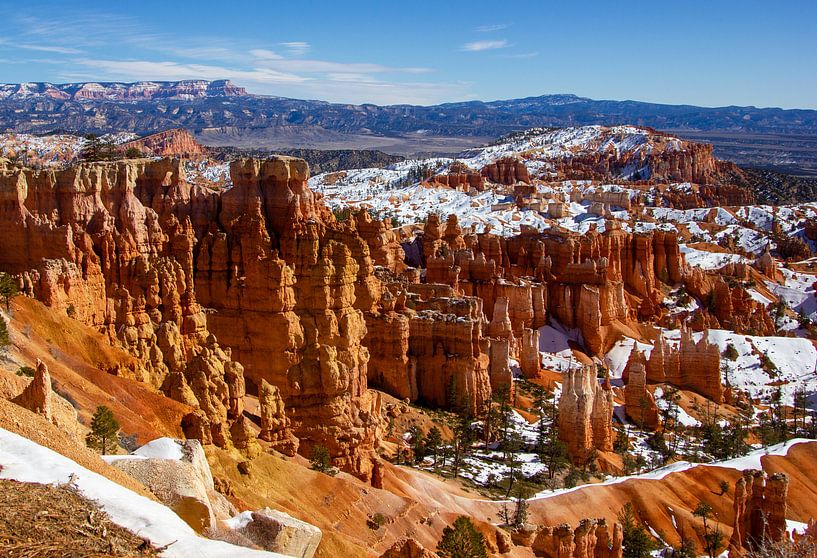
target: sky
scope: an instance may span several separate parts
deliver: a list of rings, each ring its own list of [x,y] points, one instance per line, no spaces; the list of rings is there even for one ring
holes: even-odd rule
[[[133,1],[0,1],[0,82],[46,81],[50,82],[229,79],[253,93],[348,103],[429,104],[477,99],[488,101],[566,92],[592,98],[710,106],[745,105],[817,109],[817,0],[677,0],[443,1],[286,1]]]

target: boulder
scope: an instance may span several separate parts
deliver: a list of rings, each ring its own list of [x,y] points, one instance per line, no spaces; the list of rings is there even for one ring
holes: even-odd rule
[[[316,551],[323,535],[320,529],[308,523],[294,518],[283,512],[267,508],[256,511],[246,511],[226,521],[226,524],[240,535],[248,539],[254,544],[265,550],[271,551],[299,558],[312,558]]]
[[[436,554],[426,549],[415,540],[411,538],[405,538],[398,541],[391,547],[387,551],[382,554],[380,558],[437,558]]]
[[[234,507],[215,490],[213,478],[201,444],[198,440],[178,440],[167,438],[163,438],[152,441],[128,456],[107,456],[105,459],[143,484],[163,503],[169,507],[198,532],[215,527],[218,519],[226,519],[236,512]]]

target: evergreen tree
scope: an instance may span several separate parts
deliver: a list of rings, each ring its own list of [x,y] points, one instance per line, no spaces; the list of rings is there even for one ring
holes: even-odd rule
[[[442,442],[442,433],[438,427],[434,426],[429,431],[425,443],[426,450],[432,453],[434,460],[434,466],[437,467],[437,459],[438,449]]]
[[[628,502],[618,514],[618,519],[622,526],[623,540],[623,558],[649,558],[652,551],[657,549],[657,545],[650,537],[644,527],[639,524],[632,503]]]
[[[98,161],[102,159],[101,146],[101,142],[99,138],[96,134],[87,134],[84,138],[86,142],[80,153],[79,157],[84,160],[89,161]]]
[[[0,318],[0,348],[4,347],[10,343],[9,333],[6,321],[1,315]]]
[[[125,152],[125,157],[130,159],[135,158],[139,158],[143,157],[143,155],[140,149],[134,146],[128,148]]]
[[[120,427],[112,411],[107,406],[98,406],[92,417],[91,424],[91,431],[86,437],[86,443],[89,447],[98,451],[105,455],[117,447],[117,434]]]
[[[678,547],[673,548],[671,558],[698,558],[697,549],[695,543],[693,540],[686,536],[685,532],[682,527],[680,534],[680,543]]]
[[[335,471],[334,470],[331,463],[331,456],[328,447],[321,445],[314,446],[311,454],[310,463],[313,470],[334,476]]]
[[[465,416],[461,416],[454,428],[454,434],[452,442],[453,474],[455,479],[458,476],[462,458],[467,454],[470,447],[474,440],[473,432],[470,427],[471,423],[470,417]]]
[[[796,437],[798,430],[798,420],[800,420],[802,430],[806,431],[806,419],[808,411],[807,407],[808,399],[806,390],[803,388],[798,388],[794,394],[794,404],[792,412],[793,420],[793,432]]]
[[[0,273],[0,296],[3,300],[6,307],[6,311],[10,313],[10,300],[18,294],[19,290],[16,282],[13,277],[5,273]]]
[[[513,410],[510,404],[510,386],[503,384],[495,391],[492,397],[499,406],[498,412],[499,426],[501,433],[500,441],[504,444],[507,440]]]
[[[425,455],[425,443],[422,430],[418,426],[414,425],[408,429],[408,433],[411,439],[411,443],[414,456],[414,462],[416,463],[421,461]]]
[[[693,512],[694,515],[701,518],[703,523],[703,531],[702,535],[707,553],[710,558],[715,558],[723,546],[723,534],[718,527],[712,528],[709,523],[713,515],[713,510],[711,506],[704,502],[700,502]]]
[[[514,490],[514,499],[515,507],[513,517],[513,525],[517,527],[522,527],[527,521],[529,505],[527,499],[530,495],[530,491],[528,487],[521,483],[518,482]]]
[[[558,408],[554,401],[552,393],[545,393],[536,402],[539,412],[540,419],[537,426],[537,438],[536,449],[540,462],[546,466],[549,479],[553,479],[556,474],[570,464],[569,456],[566,444],[559,439],[556,427],[558,416]]]
[[[458,388],[456,380],[456,376],[452,375],[450,378],[447,388],[447,397],[448,409],[454,412],[458,412],[459,410],[460,397]]]
[[[508,485],[506,494],[506,498],[509,496],[514,485],[514,482],[520,473],[519,468],[522,462],[517,458],[517,454],[522,448],[523,442],[521,436],[516,430],[512,430],[503,444],[504,463],[508,468]]]
[[[443,531],[442,537],[437,546],[437,554],[443,558],[487,558],[488,555],[484,537],[477,529],[471,520],[465,516],[460,516],[454,522],[452,526],[445,527]]]

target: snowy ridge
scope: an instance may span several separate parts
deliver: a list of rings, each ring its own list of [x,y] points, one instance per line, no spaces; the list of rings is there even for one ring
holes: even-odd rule
[[[728,468],[740,471],[748,469],[762,469],[762,456],[786,456],[791,447],[798,444],[817,443],[815,440],[796,438],[783,443],[755,450],[744,456],[719,462],[707,463],[695,463],[684,461],[679,461],[643,474],[617,477],[595,484],[583,485],[570,488],[541,491],[529,500],[541,500],[576,491],[592,489],[599,486],[607,486],[621,483],[631,480],[660,480],[674,473],[685,471],[699,466]]]
[[[166,506],[138,494],[98,474],[88,470],[71,460],[22,436],[0,428],[0,477],[25,482],[43,484],[73,484],[83,496],[94,501],[106,512],[113,522],[147,539],[156,547],[168,546],[160,555],[171,558],[195,556],[199,558],[270,558],[283,556],[276,553],[254,550],[198,536],[192,528]]]

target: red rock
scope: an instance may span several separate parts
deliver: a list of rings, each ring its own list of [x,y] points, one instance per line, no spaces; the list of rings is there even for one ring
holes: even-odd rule
[[[563,374],[563,383],[561,396],[558,405],[559,412],[558,427],[560,439],[565,442],[574,461],[581,463],[590,457],[594,450],[606,452],[612,451],[613,446],[612,425],[613,395],[608,383],[603,387],[597,379],[595,366],[584,366],[569,370]]]
[[[406,538],[398,541],[391,547],[387,551],[382,554],[380,558],[436,558],[437,555],[421,546],[417,541],[411,538]]]
[[[523,162],[516,158],[511,157],[507,158],[501,158],[487,165],[480,170],[480,174],[495,183],[509,185],[513,185],[519,182],[530,183],[530,177],[527,168]]]
[[[708,342],[706,331],[697,343],[693,339],[691,330],[682,325],[680,343],[677,351],[673,349],[660,332],[646,366],[647,380],[654,383],[670,383],[680,388],[694,391],[719,404],[724,401],[724,391],[721,383],[720,362],[720,352],[717,346]]]
[[[730,554],[742,555],[745,550],[755,550],[765,542],[775,543],[788,539],[786,527],[788,478],[784,473],[777,473],[767,478],[766,472],[755,470],[746,470],[736,484],[734,495],[735,524],[730,544]]]
[[[651,430],[657,429],[661,423],[660,414],[653,395],[647,388],[646,360],[642,352],[634,347],[627,364],[628,371],[625,392],[625,410],[628,417],[641,427]]]
[[[293,434],[290,427],[290,421],[286,414],[283,400],[278,388],[262,380],[259,390],[259,399],[261,414],[261,431],[258,437],[263,440],[271,442],[274,449],[286,455],[294,456],[298,448],[298,440]]]
[[[145,136],[116,146],[118,151],[124,152],[131,148],[139,150],[143,156],[148,157],[158,156],[163,157],[181,156],[186,157],[202,156],[207,154],[207,150],[197,142],[187,130],[181,129],[172,129]]]
[[[52,389],[50,377],[47,367],[44,363],[38,360],[35,374],[32,380],[20,395],[14,398],[12,402],[44,417],[49,421],[53,420],[52,409]]]

